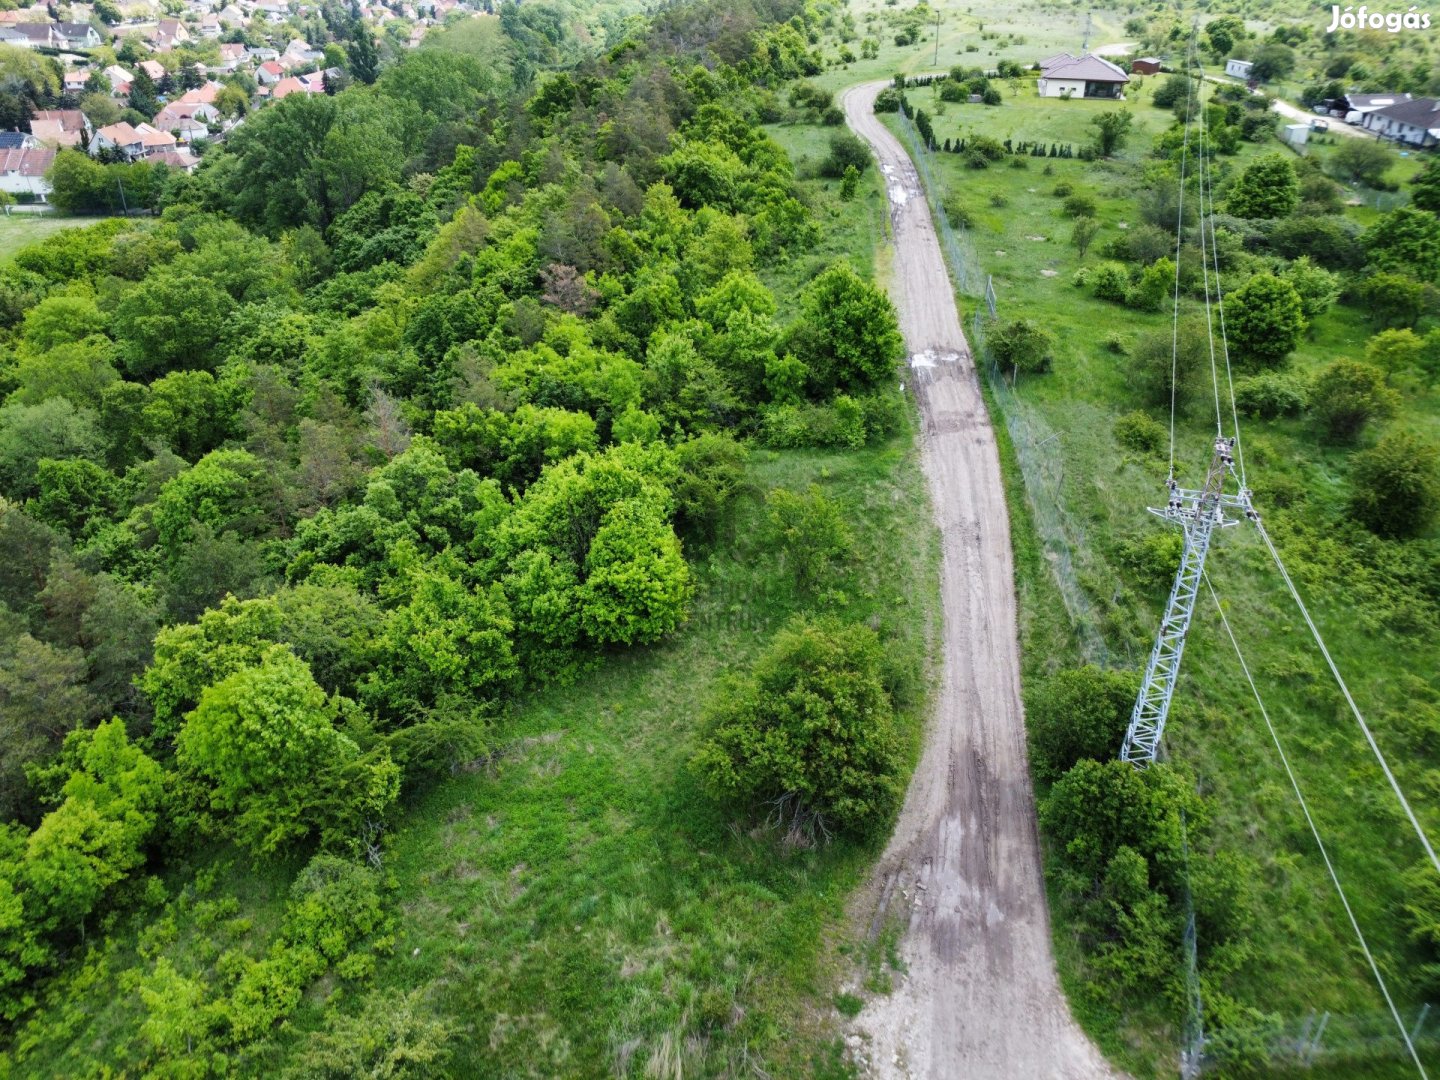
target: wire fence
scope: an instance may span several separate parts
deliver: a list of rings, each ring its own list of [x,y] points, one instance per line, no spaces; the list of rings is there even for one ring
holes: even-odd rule
[[[1199,1049],[1196,1075],[1232,1075],[1235,1071],[1257,1066],[1301,1070],[1312,1068],[1385,1064],[1392,1061],[1413,1071],[1409,1053],[1389,1011],[1344,1015],[1315,1011],[1288,1021],[1274,1016],[1249,1025],[1227,1028],[1204,1038]],[[1427,1003],[1407,1007],[1401,1011],[1412,1043],[1427,1066],[1440,1059],[1440,1012]]]
[[[921,181],[956,291],[977,298],[970,323],[969,344],[978,369],[984,372],[1009,436],[1023,479],[1028,509],[1085,661],[1107,667],[1111,657],[1101,632],[1102,618],[1080,580],[1073,553],[1089,550],[1085,526],[1065,509],[1060,498],[1065,477],[1064,433],[1053,430],[1037,410],[1018,395],[1016,384],[1001,372],[987,344],[990,329],[998,320],[999,303],[991,275],[984,274],[967,229],[952,226],[944,210],[946,187],[941,169],[932,167],[932,151],[924,144],[904,111],[896,113],[901,135]]]

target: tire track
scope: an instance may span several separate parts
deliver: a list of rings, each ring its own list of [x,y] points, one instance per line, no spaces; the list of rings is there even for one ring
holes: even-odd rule
[[[850,88],[842,98],[848,126],[874,150],[887,186],[895,247],[892,293],[911,360],[910,378],[922,416],[922,460],[942,541],[943,663],[941,690],[920,763],[912,779],[899,821],[869,891],[879,907],[909,912],[900,952],[908,969],[891,994],[869,1002],[855,1022],[858,1037],[850,1040],[877,1077],[913,1080],[1093,1080],[1118,1076],[1073,1021],[1055,976],[1020,695],[1016,608],[1007,511],[996,445],[927,204],[912,162],[872,111],[879,82]],[[876,928],[882,916],[876,909],[868,917]]]

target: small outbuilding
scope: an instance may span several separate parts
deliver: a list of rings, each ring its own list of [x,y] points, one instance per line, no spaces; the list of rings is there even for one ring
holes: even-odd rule
[[[1154,57],[1141,57],[1131,62],[1131,73],[1137,75],[1153,75],[1161,72],[1161,59]]]
[[[1226,59],[1225,66],[1225,71],[1227,75],[1244,80],[1250,80],[1253,65],[1251,61],[1236,59]]]

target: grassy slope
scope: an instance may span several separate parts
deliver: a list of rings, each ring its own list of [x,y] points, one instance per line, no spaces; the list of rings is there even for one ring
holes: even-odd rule
[[[779,1077],[832,1068],[833,996],[841,976],[833,957],[847,948],[843,903],[867,870],[875,852],[839,842],[823,852],[787,849],[767,830],[742,830],[701,796],[684,765],[695,744],[702,708],[724,673],[740,669],[793,612],[818,605],[876,626],[919,691],[903,716],[912,760],[918,748],[925,668],[935,638],[938,554],[911,436],[906,432],[889,445],[854,453],[755,452],[735,515],[712,551],[692,552],[699,585],[692,620],[671,643],[615,655],[576,685],[538,690],[519,708],[497,757],[440,785],[408,809],[391,834],[388,862],[399,912],[396,942],[381,956],[376,985],[389,996],[423,986],[431,1010],[457,1029],[456,1076],[594,1076],[685,1066],[686,1076],[762,1060]],[[170,903],[117,918],[110,946],[48,987],[45,1006],[19,1036],[13,1076],[86,1075],[95,1061],[132,1069],[140,1056],[141,1005],[125,980],[161,956],[217,985],[216,958],[227,947],[262,955],[280,920],[293,865],[253,867],[221,851],[168,874]],[[844,506],[858,540],[854,568],[821,597],[798,596],[778,556],[761,542],[764,491],[816,483]],[[883,193],[871,176],[856,203],[840,206],[832,183],[806,183],[826,235],[815,255],[776,276],[782,299],[819,263],[844,253],[869,273],[883,232]],[[242,1065],[246,1072],[271,1074],[324,1020],[327,994],[346,1009],[352,998],[328,977],[315,987],[273,1043]],[[816,129],[786,128],[774,132],[796,154],[829,137]],[[217,882],[198,905],[191,885],[197,870],[213,872]]]
[[[971,236],[982,264],[994,274],[1001,317],[1036,317],[1056,332],[1059,343],[1054,374],[1022,381],[1008,419],[1041,467],[1025,498],[1061,522],[1078,579],[1100,613],[1112,663],[1142,666],[1169,582],[1138,579],[1117,556],[1118,545],[1158,529],[1142,513],[1162,492],[1166,463],[1128,458],[1110,435],[1114,417],[1139,405],[1127,384],[1123,361],[1101,345],[1107,334],[1169,325],[1165,315],[1144,315],[1094,299],[1068,284],[1078,263],[1052,187],[1062,179],[1099,197],[1103,230],[1096,247],[1136,216],[1124,176],[1100,164],[1035,158],[1026,169],[965,170],[955,156],[936,155],[945,184],[962,191],[977,220]],[[1205,789],[1217,798],[1219,843],[1252,853],[1264,868],[1262,916],[1252,938],[1256,958],[1225,986],[1245,1003],[1292,1018],[1313,1008],[1353,1014],[1382,1007],[1233,659],[1208,599],[1198,614],[1181,682],[1182,709],[1167,732],[1170,753],[1194,766]],[[1244,529],[1224,535],[1210,564],[1213,573],[1314,807],[1368,937],[1386,953],[1402,997],[1414,970],[1395,916],[1402,897],[1397,873],[1420,855],[1397,817],[1384,782],[1324,678],[1307,636],[1255,537]],[[1369,622],[1359,586],[1333,580],[1319,557],[1302,584],[1333,650],[1391,757],[1405,759],[1391,720],[1405,709],[1404,673],[1433,677],[1439,658],[1434,642]],[[1319,519],[1338,513],[1344,497],[1345,453],[1321,447],[1305,421],[1245,424],[1258,503],[1285,484],[1302,484]],[[1091,102],[1048,103],[1007,94],[1004,107],[952,106],[934,121],[938,139],[975,130],[1000,137],[1082,140],[1085,114],[1105,107]],[[1111,1053],[1141,1074],[1164,1073],[1171,1047],[1086,999],[1082,965],[1063,925],[1056,926],[1062,973],[1082,1018]],[[1031,678],[1079,659],[1072,638],[1052,624],[1054,559],[1019,558],[1027,674]],[[1296,370],[1310,371],[1339,355],[1359,357],[1372,328],[1355,309],[1339,307],[1319,321],[1292,361]],[[1200,412],[1180,422],[1180,469],[1192,480],[1203,461],[1207,426]],[[1434,392],[1409,395],[1398,424],[1434,432],[1440,401]],[[1140,102],[1132,157],[1169,116]],[[1412,793],[1427,790],[1422,767],[1406,763]],[[926,91],[911,91],[912,102],[932,109]],[[990,206],[992,194],[1009,200],[1003,209]],[[1017,537],[1018,550],[1038,542]]]
[[[79,217],[63,217],[50,214],[13,213],[8,215],[0,215],[0,262],[8,261],[20,248],[65,229],[94,223],[98,219]]]

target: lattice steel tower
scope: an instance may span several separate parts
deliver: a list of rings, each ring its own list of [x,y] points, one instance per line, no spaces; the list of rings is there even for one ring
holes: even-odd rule
[[[1235,440],[1217,435],[1203,487],[1196,489],[1180,488],[1172,476],[1168,483],[1170,496],[1166,508],[1150,508],[1150,512],[1183,528],[1184,542],[1182,557],[1121,750],[1121,758],[1142,769],[1155,760],[1173,695],[1213,530],[1238,525],[1238,519],[1225,517],[1226,509],[1235,509],[1253,519],[1249,493],[1240,486],[1234,463]],[[1229,479],[1236,479],[1236,493],[1225,491]]]

